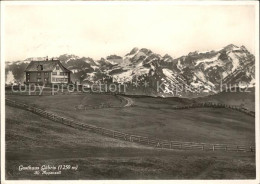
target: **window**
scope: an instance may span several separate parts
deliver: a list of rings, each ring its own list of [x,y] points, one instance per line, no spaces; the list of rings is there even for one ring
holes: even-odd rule
[[[36,74],[39,76],[42,74],[39,72]]]
[[[47,78],[45,78],[44,81],[47,82]]]
[[[28,80],[27,78],[27,82],[30,82],[29,78]]]
[[[41,79],[39,78],[38,77],[37,82],[41,82]]]
[[[56,66],[56,70],[59,70],[59,66]]]
[[[57,72],[52,72],[52,75],[57,75]]]
[[[48,76],[48,72],[43,73],[46,75],[44,76]]]
[[[68,74],[65,72],[60,72],[60,75],[66,76]]]
[[[30,76],[30,74],[28,72],[26,76],[26,81],[29,82]]]
[[[37,68],[38,71],[43,70],[43,65],[38,65]]]

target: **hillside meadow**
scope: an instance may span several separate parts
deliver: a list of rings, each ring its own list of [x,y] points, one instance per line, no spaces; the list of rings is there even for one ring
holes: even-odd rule
[[[155,138],[179,141],[225,144],[255,145],[255,118],[230,109],[214,108],[177,109],[179,110],[172,109],[172,107],[190,103],[188,99],[170,98],[131,97],[134,103],[132,107],[127,107],[123,108],[126,103],[123,99],[115,95],[95,94],[88,94],[84,95],[65,95],[43,96],[25,96],[11,95],[7,98],[20,102],[38,107],[57,114],[81,122],[128,133]],[[100,104],[111,104],[110,108],[100,108]],[[96,107],[94,108],[76,108],[80,106],[85,107]]]
[[[241,152],[214,152],[196,151],[170,150],[150,148],[132,143],[113,139],[63,125],[38,116],[30,112],[12,107],[6,106],[6,178],[9,179],[106,179],[251,179],[255,178],[255,156],[253,153]],[[17,168],[21,165],[27,165],[38,166],[43,165],[57,165],[61,164],[70,165],[78,165],[78,171],[64,171],[59,175],[35,175],[28,171],[19,172]]]

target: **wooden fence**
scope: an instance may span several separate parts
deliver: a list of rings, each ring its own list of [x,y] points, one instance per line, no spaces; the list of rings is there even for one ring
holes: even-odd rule
[[[204,102],[206,103],[194,103],[189,105],[181,106],[175,106],[171,108],[174,109],[181,109],[198,108],[225,108],[235,110],[246,114],[250,116],[255,117],[255,112],[253,111],[251,111],[245,108],[240,106],[230,105],[218,103],[208,102]]]
[[[197,143],[191,142],[184,142],[164,140],[136,135],[121,132],[103,128],[88,124],[84,123],[77,122],[67,118],[48,112],[44,110],[21,103],[16,102],[8,99],[6,99],[6,105],[7,105],[29,111],[33,113],[43,117],[62,124],[76,128],[82,129],[99,134],[105,136],[126,141],[133,142],[156,148],[167,149],[175,149],[194,150],[217,151],[234,151],[241,152],[239,151],[246,152],[255,152],[255,146],[234,145],[220,144]]]

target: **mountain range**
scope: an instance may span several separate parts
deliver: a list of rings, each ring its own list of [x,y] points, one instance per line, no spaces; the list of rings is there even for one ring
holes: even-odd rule
[[[180,57],[174,58],[167,54],[163,56],[145,48],[134,48],[124,56],[112,55],[96,60],[91,58],[65,54],[57,57],[65,67],[72,71],[71,77],[73,82],[77,81],[82,84],[105,83],[112,83],[125,84],[127,88],[126,94],[137,95],[144,95],[168,97],[169,96],[190,97],[205,96],[217,93],[224,87],[231,88],[235,86],[244,87],[255,87],[255,56],[248,51],[244,46],[238,46],[231,44],[217,50],[208,51],[202,52],[196,51]],[[46,58],[28,58],[22,61],[6,62],[6,83],[23,83],[25,78],[23,71],[31,60],[43,60]]]

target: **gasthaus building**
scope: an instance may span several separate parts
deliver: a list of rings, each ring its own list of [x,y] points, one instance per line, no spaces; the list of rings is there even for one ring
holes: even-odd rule
[[[71,71],[64,67],[59,60],[49,60],[47,59],[43,61],[31,61],[25,70],[26,80],[26,84],[40,84],[44,85],[57,84],[67,84],[71,82]]]

